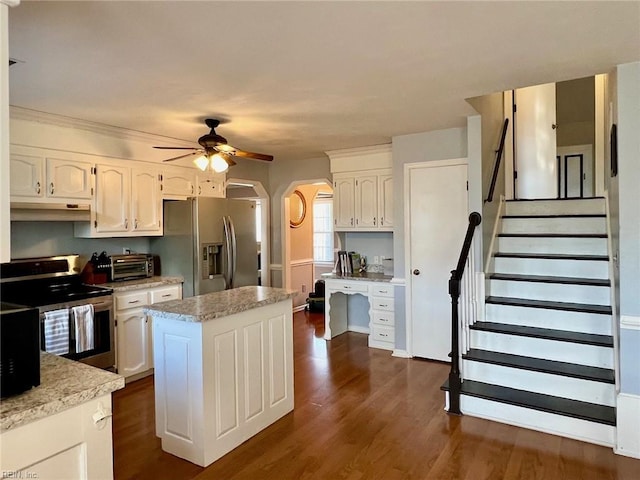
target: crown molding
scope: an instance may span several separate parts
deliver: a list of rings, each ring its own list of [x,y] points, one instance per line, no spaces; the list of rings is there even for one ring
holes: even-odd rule
[[[381,144],[383,145],[378,145],[345,149],[326,151],[325,152],[331,159],[350,158],[348,157],[361,156],[366,154],[383,153],[391,153],[392,149],[391,144]]]
[[[6,5],[10,7],[14,7],[19,5],[20,4],[20,0],[0,0],[0,4]]]
[[[128,129],[75,118],[57,114],[48,113],[17,106],[10,106],[10,119],[42,123],[60,127],[77,129],[125,140],[132,140],[151,144],[156,143],[165,143],[170,142],[179,146],[193,147],[194,143],[181,139]],[[0,0],[2,2],[6,0]]]

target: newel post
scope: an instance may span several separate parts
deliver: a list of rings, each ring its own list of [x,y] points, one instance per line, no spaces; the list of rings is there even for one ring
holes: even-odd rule
[[[452,311],[451,320],[452,318],[451,329],[451,367],[449,375],[449,405],[448,414],[461,415],[460,406],[461,381],[459,363],[459,331],[458,304],[460,293],[460,279],[458,278],[456,270],[452,270],[449,282],[449,293],[451,297]]]

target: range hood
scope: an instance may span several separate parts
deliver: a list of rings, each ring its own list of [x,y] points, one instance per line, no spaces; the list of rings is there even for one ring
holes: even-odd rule
[[[44,203],[43,203],[11,202],[10,221],[90,221],[91,213],[89,204]]]

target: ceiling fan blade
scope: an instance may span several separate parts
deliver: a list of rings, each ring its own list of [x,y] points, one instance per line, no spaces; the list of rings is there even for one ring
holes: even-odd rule
[[[237,149],[235,149],[234,155],[240,157],[258,160],[268,161],[272,161],[274,157],[271,155],[245,151]]]
[[[177,149],[186,150],[198,150],[198,148],[196,147],[177,147],[157,146],[153,146],[153,148],[158,149],[170,149],[179,150]]]
[[[163,160],[163,162],[169,162],[188,157],[202,154],[205,151],[201,150],[197,150],[197,151],[192,152],[174,157],[167,159]]]

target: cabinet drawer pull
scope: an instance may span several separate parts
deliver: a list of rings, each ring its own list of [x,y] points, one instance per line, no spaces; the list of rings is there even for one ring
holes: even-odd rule
[[[388,307],[388,305],[386,304],[379,304],[380,307]]]
[[[383,217],[381,217],[380,222],[381,226],[385,225],[384,224],[384,220]]]
[[[134,301],[130,301],[127,303],[132,304],[140,303],[140,300],[136,300]]]
[[[163,298],[171,297],[173,295],[169,294],[163,294],[162,297]]]
[[[128,219],[125,218],[125,223],[124,221],[125,225],[125,229],[128,229]]]
[[[39,181],[36,184],[36,193],[39,194],[41,193],[41,185]]]
[[[353,287],[349,286],[346,286],[346,285],[342,287],[345,289],[350,289]]]
[[[389,334],[382,333],[378,334],[382,337],[387,337],[388,335]]]
[[[54,185],[52,181],[50,184],[50,194],[54,194]]]
[[[138,220],[137,217],[134,221],[134,229],[136,229],[137,231],[138,227]]]

